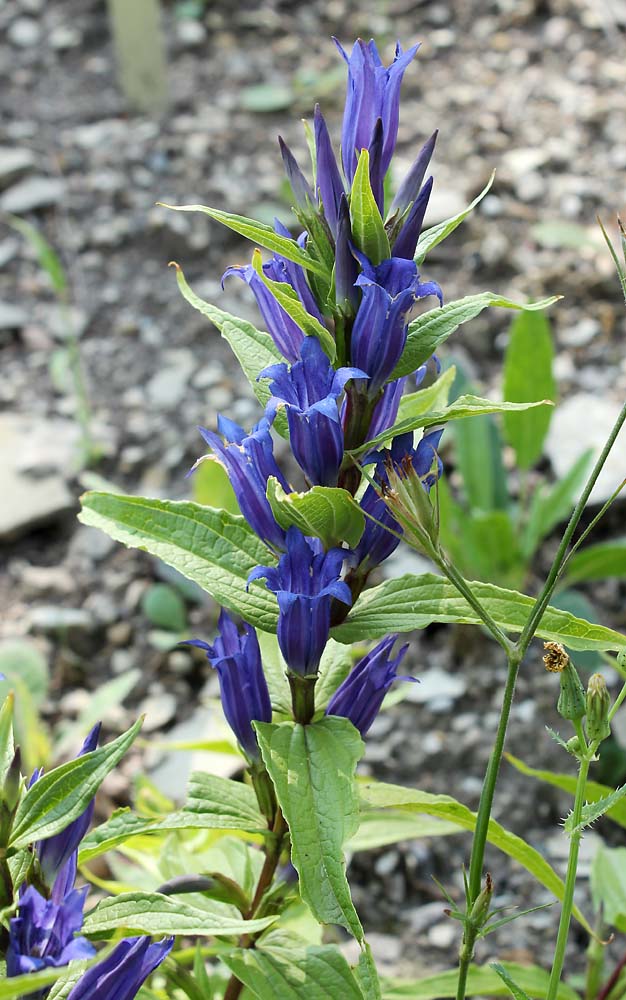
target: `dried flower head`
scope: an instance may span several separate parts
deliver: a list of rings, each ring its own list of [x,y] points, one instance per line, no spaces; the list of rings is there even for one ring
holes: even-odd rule
[[[570,661],[569,656],[563,646],[556,642],[550,641],[544,643],[544,648],[546,652],[543,658],[546,670],[556,673],[560,673],[564,671]]]

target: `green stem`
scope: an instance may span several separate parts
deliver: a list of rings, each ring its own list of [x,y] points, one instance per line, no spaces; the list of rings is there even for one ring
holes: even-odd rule
[[[606,931],[601,912],[595,921],[594,934],[591,938],[587,951],[587,964],[585,984],[584,1000],[595,1000],[600,990],[604,967],[605,945],[603,940]]]
[[[476,613],[493,637],[504,649],[508,656],[515,647],[474,594],[470,585],[447,558],[443,552],[439,550],[438,557],[435,561],[440,569],[461,594]]]
[[[573,829],[571,836],[565,886],[553,965],[546,1000],[556,1000],[557,993],[564,964],[565,953],[571,918],[580,844],[582,837],[582,830],[577,829],[582,817],[582,812],[585,801],[586,786],[593,745],[580,761],[572,819]]]

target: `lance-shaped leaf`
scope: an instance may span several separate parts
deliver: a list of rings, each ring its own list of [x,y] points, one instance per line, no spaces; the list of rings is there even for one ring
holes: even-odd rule
[[[454,216],[432,227],[421,234],[418,241],[414,259],[419,266],[431,250],[449,236],[465,219],[482,200],[491,188],[495,175],[494,170],[486,185],[469,206]]]
[[[375,266],[391,256],[389,241],[382,218],[372,191],[370,179],[369,153],[367,149],[361,149],[350,195],[350,211],[352,234],[356,245]]]
[[[273,556],[240,516],[186,501],[169,501],[96,492],[88,492],[81,498],[82,508],[79,518],[82,522],[98,528],[125,545],[141,549],[161,559],[208,592],[222,605],[239,614],[252,625],[270,631],[276,631],[277,607],[274,596],[263,587],[254,587],[246,591],[248,575],[257,565],[272,563]]]
[[[547,770],[531,768],[522,761],[511,754],[506,753],[505,757],[513,767],[523,774],[540,780],[554,787],[560,788],[574,796],[576,790],[577,776]],[[597,802],[611,795],[614,790],[609,786],[593,781],[588,781],[586,785],[586,798],[591,804]],[[626,828],[626,802],[619,796],[614,803],[610,806],[607,812],[608,817],[620,826]]]
[[[344,1000],[363,1000],[363,995],[346,960],[338,949],[332,946],[310,945],[301,938],[283,933],[271,932],[253,949],[240,949],[223,956],[224,962],[257,1000],[326,1000],[340,997]]]
[[[384,1000],[433,1000],[456,997],[458,982],[458,969],[451,969],[411,982],[395,982],[385,989]],[[493,967],[470,965],[468,974],[466,996],[508,996],[510,991]],[[542,1000],[548,995],[550,974],[537,966],[528,966],[504,961],[501,966],[532,997]],[[557,992],[557,1000],[580,1000],[579,994],[571,987],[564,983],[560,983]]]
[[[481,624],[480,619],[452,584],[442,577],[428,573],[419,575],[409,574],[366,591],[357,601],[345,622],[333,630],[332,636],[342,643],[382,637],[392,631],[402,632],[425,627],[435,622],[465,624]],[[539,638],[560,642],[572,649],[620,650],[626,648],[626,636],[608,628],[592,624],[569,613],[549,606],[544,613],[536,633]],[[518,633],[522,631],[535,603],[534,599],[516,592],[478,581],[471,581],[470,586],[477,598],[505,632]]]
[[[275,787],[277,797],[290,830],[292,845],[292,861],[299,874],[301,895],[320,922],[342,925],[362,942],[363,931],[351,899],[345,871],[343,844],[358,829],[358,804],[354,776],[356,765],[363,751],[363,743],[357,731],[347,720],[336,717],[326,717],[312,725],[255,723],[262,755]]]
[[[228,936],[249,932],[254,933],[264,929],[274,922],[275,916],[245,921],[234,906],[217,902],[197,894],[193,895],[193,903],[188,897],[184,900],[154,892],[128,892],[103,900],[85,916],[82,931],[85,935],[96,937],[108,936],[110,932],[120,929],[132,934],[169,935]]]
[[[362,800],[368,805],[379,809],[388,808],[432,816],[453,822],[468,830],[475,830],[476,814],[449,795],[436,795],[418,790],[380,782],[366,782],[359,785],[359,790]],[[540,853],[518,836],[505,829],[492,818],[489,822],[487,840],[493,845],[517,861],[560,900],[564,897],[565,884]],[[589,924],[579,909],[575,908],[574,916],[590,932]]]
[[[591,886],[595,909],[599,911],[602,905],[603,920],[610,926],[617,927],[621,932],[626,932],[626,847],[609,848],[601,843],[596,852],[591,866]]]
[[[129,730],[107,745],[78,757],[46,773],[29,788],[18,805],[9,840],[9,846],[18,849],[41,839],[46,839],[60,832],[81,815],[93,798],[106,775],[117,765],[132,744],[141,727],[144,718],[140,718]]]
[[[320,262],[314,259],[294,240],[277,234],[272,227],[248,218],[200,205],[194,205],[174,206],[163,203],[158,203],[161,207],[184,212],[202,212],[253,242],[325,278],[327,277],[326,269]]]
[[[567,562],[565,572],[568,584],[581,581],[605,579],[611,577],[626,578],[626,539],[607,542],[602,542],[579,549]]]
[[[363,445],[351,452],[351,454],[359,454],[365,451],[369,451],[388,439],[414,430],[418,428],[440,425],[449,421],[487,414],[525,410],[540,406],[548,406],[553,405],[547,400],[521,403],[492,401],[472,395],[462,395],[445,408],[413,414],[409,417],[397,420],[394,425]]]
[[[545,316],[540,312],[525,310],[516,317],[511,326],[509,340],[505,356],[503,394],[507,400],[520,402],[545,399],[556,401],[556,385],[552,372],[554,352],[549,324]],[[551,409],[542,408],[522,415],[511,413],[504,416],[503,424],[505,440],[515,449],[517,466],[526,471],[541,457],[544,441],[550,424],[552,413]]]
[[[327,329],[305,307],[294,288],[286,282],[281,282],[271,279],[264,273],[262,257],[259,250],[255,250],[252,257],[252,266],[263,283],[268,289],[282,308],[306,335],[316,337],[331,361],[335,360],[336,352],[335,341]]]
[[[360,954],[358,963],[354,970],[354,975],[357,982],[359,984],[363,1000],[382,1000],[381,985],[378,974],[373,955],[369,944],[365,942],[364,947]]]
[[[451,302],[422,314],[409,325],[404,351],[392,375],[391,380],[410,374],[426,362],[443,342],[461,325],[476,317],[487,307],[496,307],[517,310],[538,310],[547,308],[559,300],[560,296],[555,296],[532,303],[520,304],[493,292],[487,291]]]
[[[564,825],[565,833],[572,834],[578,832],[591,825],[608,812],[619,802],[623,799],[626,794],[626,784],[616,789],[610,794],[593,802],[588,802],[583,806],[580,821],[575,824],[573,813],[570,813],[566,819]]]
[[[268,480],[267,496],[275,519],[285,530],[294,524],[305,536],[321,538],[326,549],[338,546],[345,540],[351,548],[356,546],[363,532],[365,525],[364,516],[359,506],[348,491],[340,488],[315,486],[305,493],[286,493],[274,476]]]
[[[514,1000],[531,1000],[525,991],[503,966],[497,963],[491,963],[491,967],[505,984],[509,992],[514,998]]]

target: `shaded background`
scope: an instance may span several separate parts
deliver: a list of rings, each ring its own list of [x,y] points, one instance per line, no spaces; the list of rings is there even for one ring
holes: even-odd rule
[[[172,581],[166,569],[140,553],[127,551],[75,520],[78,494],[98,476],[127,492],[189,497],[185,472],[203,449],[194,425],[214,426],[219,410],[249,427],[260,415],[249,388],[218,334],[181,300],[168,261],[178,260],[198,295],[255,320],[252,298],[237,280],[219,288],[224,268],[249,260],[250,246],[202,215],[168,213],[154,202],[203,203],[269,221],[290,216],[276,140],[279,130],[305,165],[306,149],[300,121],[318,99],[338,143],[345,82],[343,64],[329,37],[334,33],[347,48],[358,35],[374,36],[388,63],[397,37],[406,46],[421,38],[423,47],[405,75],[396,167],[400,177],[424,139],[439,127],[429,225],[456,213],[478,193],[496,167],[495,187],[462,228],[430,255],[422,273],[440,283],[448,300],[489,288],[515,299],[561,293],[566,298],[551,314],[558,350],[556,373],[566,405],[555,416],[544,469],[561,474],[587,443],[601,444],[626,393],[623,303],[594,218],[599,212],[612,233],[616,211],[626,212],[626,4],[621,0],[461,2],[162,3],[163,73],[148,30],[129,52],[130,81],[152,108],[140,112],[121,88],[107,5],[95,0],[5,0],[0,3],[0,210],[33,222],[57,250],[71,284],[69,322],[28,240],[0,222],[0,467],[4,478],[0,523],[0,637],[31,642],[38,708],[50,724],[74,719],[93,704],[91,694],[112,677],[121,685],[102,707],[109,730],[118,730],[139,710],[148,712],[147,732],[166,730],[182,739],[207,734],[207,709],[193,707],[216,693],[203,658],[172,646],[179,633],[209,636],[216,610],[192,589],[182,590],[183,606],[154,596],[154,582]],[[381,719],[366,764],[385,777],[451,792],[475,806],[500,668],[493,653],[462,640],[469,673],[456,673],[459,656],[448,631],[434,630],[417,647],[417,663],[439,671],[427,694]],[[397,969],[402,945],[385,936],[401,913],[407,935],[420,936],[424,955],[444,956],[455,938],[428,881],[431,871],[450,873],[452,839],[389,850],[364,864],[370,902],[356,894],[370,928],[382,936],[378,951]],[[509,314],[493,309],[455,335],[454,351],[485,391],[497,393]],[[102,455],[89,477],[77,470],[79,439],[69,329],[78,340],[94,439]],[[520,752],[553,710],[553,692],[544,681],[525,677],[514,713]],[[529,786],[520,794],[510,778],[497,807],[509,826],[528,832]],[[542,793],[532,808],[539,841],[561,814],[557,793]],[[149,758],[161,785],[170,794],[182,793],[184,766]],[[518,957],[534,957],[545,936],[541,913],[519,937]],[[133,758],[106,785],[101,808],[126,798]],[[616,584],[604,591],[613,627],[623,626],[623,590]],[[499,886],[517,897],[527,892],[523,875],[502,868]],[[623,476],[623,446],[611,471],[613,484]],[[123,706],[124,678],[134,685]],[[459,864],[466,848],[454,837]]]

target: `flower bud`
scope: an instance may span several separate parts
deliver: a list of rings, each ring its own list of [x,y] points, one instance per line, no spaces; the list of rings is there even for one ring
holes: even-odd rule
[[[491,900],[494,889],[493,881],[490,873],[486,873],[485,885],[474,902],[471,910],[469,919],[473,926],[479,928],[483,927],[489,915]]]
[[[9,812],[13,813],[16,807],[20,797],[23,782],[21,772],[21,755],[20,748],[17,746],[10,765],[7,772],[1,797]]]
[[[547,642],[543,644],[545,649],[544,662],[547,670],[560,674],[560,692],[557,706],[557,710],[564,719],[575,721],[581,719],[585,714],[585,691],[576,670],[563,646],[555,642]]]
[[[596,672],[589,680],[586,698],[586,710],[587,714],[586,723],[587,734],[590,741],[595,742],[605,740],[610,734],[610,725],[608,717],[611,701],[604,677]]]

